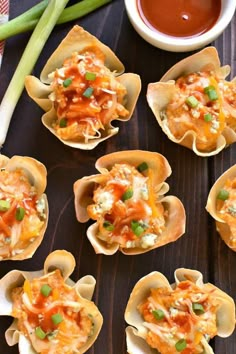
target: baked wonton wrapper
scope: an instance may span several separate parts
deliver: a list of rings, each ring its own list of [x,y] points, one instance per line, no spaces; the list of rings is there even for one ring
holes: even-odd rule
[[[159,289],[164,288],[171,292],[182,282],[189,281],[194,285],[198,286],[198,288],[206,290],[206,292],[214,294],[214,300],[217,304],[216,317],[217,335],[221,337],[227,337],[231,335],[235,327],[235,305],[233,299],[215,286],[209,283],[203,283],[203,276],[199,271],[182,268],[178,268],[174,273],[175,279],[175,283],[171,285],[163,274],[155,271],[150,273],[139,280],[134,287],[129,298],[125,312],[125,319],[129,326],[126,329],[126,334],[127,350],[129,354],[136,354],[140,353],[151,354],[155,354],[159,352],[147,344],[146,339],[148,332],[148,327],[144,325],[144,320],[138,308],[138,306],[144,302],[150,294],[150,289]],[[215,354],[203,334],[200,342],[203,348],[203,353],[208,354]],[[173,346],[173,353],[177,353],[178,351]],[[175,316],[174,309],[172,315]],[[163,354],[167,354],[167,351],[163,352]],[[182,326],[186,325],[185,321]]]
[[[1,238],[0,247],[0,260],[23,260],[31,257],[39,246],[43,239],[44,234],[46,230],[49,215],[47,198],[44,192],[46,188],[47,180],[47,172],[45,166],[34,158],[22,156],[14,156],[10,159],[4,155],[0,155],[0,169],[3,176],[0,176],[0,197],[1,203],[10,200],[7,208],[0,211],[0,216],[1,220],[0,227],[0,234]],[[20,208],[23,215],[17,216]]]
[[[93,295],[96,282],[93,276],[87,275],[80,279],[75,284],[69,277],[73,272],[75,265],[75,260],[71,253],[64,250],[56,250],[48,255],[45,261],[43,270],[30,272],[30,271],[13,270],[6,274],[0,281],[0,315],[8,316],[12,316],[13,306],[13,301],[11,296],[13,289],[24,286],[24,290],[28,292],[28,284],[24,285],[26,280],[31,281],[52,274],[55,270],[59,270],[66,284],[73,289],[75,289],[79,299],[80,309],[85,309],[86,311],[93,320],[93,330],[87,340],[79,350],[78,353],[85,353],[94,343],[100,331],[103,322],[103,318],[95,304],[91,300]],[[38,353],[34,347],[42,347],[41,340],[36,338],[38,337],[31,332],[31,340],[18,329],[17,318],[15,318],[12,324],[6,331],[5,335],[8,345],[12,346],[18,343],[20,354],[34,354]],[[59,353],[64,353],[63,345],[61,347],[63,351]],[[73,300],[71,306],[75,306]],[[50,345],[53,347],[53,340]]]
[[[119,229],[120,225],[125,225],[127,233],[127,227],[141,226],[137,223],[141,218],[145,222],[145,217],[137,217],[136,211],[140,207],[135,203],[138,199],[135,184],[133,185],[133,197],[129,198],[134,204],[127,205],[126,202],[118,197],[118,201],[107,212],[109,221],[109,214],[115,213],[114,219],[118,214],[118,221],[115,231],[117,235],[109,235],[115,239],[108,238],[104,239],[104,228],[100,233],[101,223],[104,225],[106,221],[102,218],[96,219],[97,221],[88,228],[87,232],[87,236],[93,247],[96,253],[111,255],[120,250],[123,254],[130,255],[141,254],[166,244],[177,240],[185,231],[185,222],[186,220],[184,207],[178,198],[174,196],[163,196],[170,189],[165,180],[171,173],[171,169],[165,157],[159,153],[138,150],[117,152],[106,155],[97,160],[95,166],[100,173],[77,180],[74,185],[75,203],[76,216],[79,222],[85,222],[89,220],[88,208],[93,204],[94,190],[98,190],[99,186],[106,184],[107,177],[112,169],[117,167],[120,174],[127,173],[123,167],[119,168],[122,164],[126,164],[137,172],[137,168],[141,163],[146,163],[152,176],[148,180],[147,184],[150,183],[148,195],[145,199],[152,199],[151,203],[155,204],[154,209],[159,205],[162,209],[165,216],[163,228],[159,235],[154,234],[156,242],[132,246],[132,242],[128,248],[128,243],[124,244],[116,240],[116,236],[120,237],[124,234]],[[137,239],[145,243],[148,237],[141,233]],[[134,212],[130,226],[130,220],[126,222],[132,212],[133,209]],[[119,210],[124,210],[127,207],[125,214],[120,217]],[[129,180],[125,179],[118,182],[124,185]],[[118,176],[114,178],[115,182],[114,190],[115,190]],[[150,232],[147,228],[147,233],[152,236]],[[109,205],[109,198],[105,204]],[[150,219],[148,217],[146,223],[149,223]],[[138,179],[136,185],[139,185]],[[106,192],[101,196],[105,196]],[[116,207],[118,210],[116,214]],[[152,215],[154,213],[152,208]]]
[[[175,81],[179,78],[191,73],[206,72],[210,72],[223,82],[231,85],[235,85],[235,79],[228,83],[225,79],[230,72],[230,68],[228,65],[221,67],[217,51],[214,47],[207,47],[199,52],[188,57],[182,60],[176,64],[161,78],[159,82],[149,84],[147,91],[147,101],[164,133],[167,135],[170,140],[193,150],[198,156],[210,156],[215,155],[229,145],[236,141],[236,124],[234,121],[236,117],[236,106],[229,105],[228,101],[222,97],[219,99],[222,110],[219,111],[230,116],[231,123],[226,124],[220,135],[216,139],[214,146],[205,150],[197,147],[197,133],[194,131],[189,129],[179,138],[176,137],[168,125],[168,120],[163,113],[170,102],[176,91],[175,86]],[[214,136],[214,131],[217,126],[218,130],[218,121],[215,126],[208,120],[204,123],[211,132],[213,138]],[[207,124],[212,124],[212,128],[208,128]],[[205,119],[211,119],[209,116]],[[179,126],[182,124],[179,121]]]
[[[236,207],[235,209],[236,201],[236,186],[231,186],[231,181],[236,180],[236,164],[235,164],[221,175],[216,181],[212,187],[209,193],[207,201],[206,209],[216,221],[216,227],[221,237],[229,248],[236,252]],[[224,210],[224,214],[231,211],[229,214],[228,222],[224,219],[223,215],[217,208],[217,202],[222,204],[221,206]],[[226,198],[222,197],[218,198],[220,191],[225,189],[230,192],[231,198]],[[223,204],[227,203],[226,208],[224,208]]]
[[[101,142],[118,133],[119,127],[112,127],[112,120],[126,121],[130,119],[134,110],[141,88],[141,81],[138,75],[131,73],[127,73],[123,74],[124,70],[124,66],[110,49],[95,37],[80,27],[76,25],[72,29],[51,56],[44,67],[40,76],[40,80],[33,76],[27,76],[25,82],[26,89],[30,97],[46,112],[42,117],[43,124],[60,140],[65,144],[75,148],[87,150],[93,149]],[[125,102],[123,103],[125,108],[128,112],[126,115],[118,114],[118,117],[110,117],[100,130],[98,127],[96,135],[86,138],[80,138],[67,139],[58,135],[53,126],[57,118],[56,111],[54,107],[54,103],[48,98],[52,91],[51,84],[53,79],[51,74],[57,69],[61,68],[66,58],[70,58],[72,54],[76,52],[80,54],[87,48],[96,48],[104,54],[105,58],[105,67],[110,70],[112,76],[122,85],[126,88],[127,93],[124,98]],[[91,82],[95,79],[90,78]]]

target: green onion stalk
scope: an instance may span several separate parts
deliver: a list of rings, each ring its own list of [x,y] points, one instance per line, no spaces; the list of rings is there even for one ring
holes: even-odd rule
[[[38,22],[41,16],[48,4],[50,0],[44,0],[39,3],[30,9],[19,16],[5,23],[0,26],[0,40],[4,40],[15,35],[32,30],[34,29]],[[111,2],[113,0],[83,0],[78,3],[68,7],[65,9],[63,11],[57,20],[56,24],[62,24],[82,17],[102,6]]]
[[[67,4],[69,0],[51,0],[48,4],[39,21],[26,47],[9,85],[6,91],[0,106],[0,123],[1,127],[0,132],[0,146],[2,146],[5,140],[12,115],[23,90],[25,77],[30,74],[46,42],[55,25],[58,18]]]

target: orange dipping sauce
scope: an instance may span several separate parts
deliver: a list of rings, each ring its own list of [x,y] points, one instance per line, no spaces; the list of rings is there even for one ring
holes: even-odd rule
[[[137,4],[138,10],[143,21],[147,26],[153,30],[158,31],[173,37],[183,37],[185,38],[198,36],[206,32],[214,26],[221,12],[221,0],[137,0]]]

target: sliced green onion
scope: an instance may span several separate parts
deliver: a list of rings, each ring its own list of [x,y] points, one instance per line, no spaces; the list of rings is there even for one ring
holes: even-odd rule
[[[229,192],[227,190],[223,189],[221,189],[218,194],[217,197],[217,199],[223,200],[224,201],[228,199],[229,197]]]
[[[157,310],[152,311],[152,313],[156,320],[162,320],[164,317],[165,316],[163,311],[161,309],[157,309]]]
[[[148,169],[148,164],[146,162],[142,162],[141,164],[137,166],[137,170],[140,172],[142,172]]]
[[[72,82],[72,78],[68,78],[64,80],[63,83],[63,87],[67,88],[68,87],[70,86]]]
[[[21,221],[22,221],[25,215],[25,209],[22,207],[18,207],[16,210],[16,215],[15,213],[16,220]]]
[[[57,313],[53,315],[52,314],[51,318],[54,325],[56,325],[60,324],[63,320],[63,318],[61,314],[59,313]]]
[[[183,351],[186,347],[187,345],[186,340],[184,339],[180,339],[175,345],[176,350],[179,352]]]
[[[69,0],[51,0],[48,4],[35,29],[26,47],[9,85],[2,100],[0,108],[1,125],[0,136],[0,146],[2,146],[5,140],[12,115],[24,88],[25,77],[30,74],[46,42],[55,25],[58,18],[67,4]]]
[[[212,121],[213,118],[211,114],[209,113],[208,113],[204,115],[204,119],[207,123],[208,122]]]
[[[187,97],[186,101],[185,101],[188,106],[192,108],[196,108],[198,106],[199,102],[194,96],[191,96]]]
[[[28,31],[33,30],[37,24],[40,17],[48,4],[49,0],[43,0],[38,4],[34,6],[26,12],[4,24],[1,24],[0,29],[0,40],[3,40],[15,35]],[[113,0],[83,0],[76,4],[70,6],[64,9],[57,21],[57,24],[62,24],[82,17],[86,15],[100,7],[111,2]]]
[[[129,189],[128,188],[122,196],[122,200],[124,201],[129,199],[132,198],[133,194],[133,190],[134,189],[130,188]]]
[[[92,72],[86,72],[85,77],[86,80],[90,81],[94,81],[96,78],[96,74]]]
[[[48,284],[44,284],[44,286],[43,284],[40,290],[40,292],[43,296],[47,297],[51,294],[52,290],[52,289]]]
[[[139,236],[143,235],[142,234],[145,230],[145,229],[142,224],[137,221],[131,221],[131,228],[134,234],[139,237]]]
[[[198,315],[205,313],[204,306],[203,308],[202,304],[197,303],[193,303],[192,306],[194,312]]]
[[[90,98],[92,96],[94,89],[92,87],[88,87],[83,93],[83,96],[87,98]]]
[[[208,96],[211,101],[214,101],[218,99],[218,95],[216,90],[214,86],[207,86],[209,87],[205,87],[204,90],[204,91]]]
[[[62,118],[61,120],[60,118],[59,125],[61,128],[67,127],[67,124],[68,122],[66,118]]]
[[[47,334],[47,338],[50,340],[54,339],[57,335],[58,334],[58,330],[53,330],[55,331],[50,332]]]
[[[44,339],[45,339],[47,334],[43,331],[41,327],[36,327],[35,332],[35,333],[38,338],[43,340]]]
[[[115,227],[114,226],[113,224],[108,221],[104,221],[103,226],[105,229],[109,231],[113,231]]]
[[[10,202],[6,200],[0,200],[0,212],[5,212],[9,210],[11,206]]]

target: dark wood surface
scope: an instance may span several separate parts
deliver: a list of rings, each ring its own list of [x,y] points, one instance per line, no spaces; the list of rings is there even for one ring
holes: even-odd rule
[[[111,4],[77,21],[55,28],[48,41],[34,69],[34,75],[38,76],[47,59],[73,25],[77,23],[96,36],[113,50],[124,64],[127,72],[139,73],[142,80],[142,91],[134,115],[128,123],[114,122],[120,129],[119,134],[101,144],[92,151],[76,150],[65,146],[48,131],[41,123],[42,110],[23,92],[13,116],[6,142],[1,152],[7,156],[20,155],[32,156],[45,164],[48,171],[47,195],[49,200],[50,212],[49,224],[44,240],[32,259],[18,262],[0,262],[0,277],[13,269],[37,270],[42,268],[46,255],[56,249],[65,249],[73,253],[76,259],[77,265],[72,277],[74,281],[86,274],[92,274],[97,281],[94,299],[104,317],[104,323],[99,337],[88,353],[93,354],[126,354],[124,312],[129,295],[137,280],[154,270],[163,272],[172,283],[174,270],[179,267],[186,267],[199,270],[203,273],[205,281],[210,281],[235,298],[236,288],[236,254],[227,248],[216,232],[214,222],[205,209],[208,192],[218,176],[236,162],[236,144],[228,148],[214,157],[206,158],[197,157],[192,151],[171,142],[162,132],[146,102],[147,83],[157,81],[175,63],[191,53],[172,53],[160,50],[146,43],[133,29],[127,17],[122,0],[114,0]],[[160,152],[167,158],[172,168],[172,175],[167,181],[170,185],[170,193],[179,197],[184,204],[187,216],[186,233],[176,242],[140,256],[125,256],[120,253],[110,256],[96,255],[86,236],[86,230],[89,224],[80,224],[75,217],[73,194],[73,184],[77,179],[95,172],[94,164],[97,158],[108,153],[127,149],[140,149]],[[0,99],[4,93],[29,38],[29,34],[23,34],[7,40],[0,75]],[[222,64],[230,64],[232,68],[231,77],[236,76],[236,54],[235,50],[236,16],[224,32],[213,44],[218,49]],[[231,337],[224,339],[218,337],[211,342],[216,354],[236,354],[236,332]],[[0,318],[0,354],[18,353],[18,347],[9,348],[5,341],[4,332],[12,320],[8,318]],[[34,0],[10,0],[10,13],[11,19],[39,1]]]

